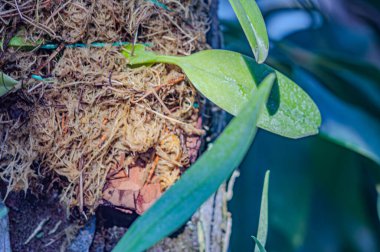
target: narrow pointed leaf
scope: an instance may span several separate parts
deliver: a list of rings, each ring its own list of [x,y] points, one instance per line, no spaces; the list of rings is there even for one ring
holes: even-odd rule
[[[253,240],[254,240],[256,245],[255,247],[255,252],[256,252],[256,246],[257,246],[259,252],[266,252],[265,248],[264,247],[260,242],[255,236],[251,236]]]
[[[262,195],[260,213],[259,224],[258,228],[257,239],[260,243],[256,242],[255,251],[256,252],[262,252],[262,250],[259,246],[265,247],[268,231],[268,197],[269,179],[270,171],[267,171],[265,175],[263,188]]]
[[[263,63],[268,55],[269,45],[269,41],[265,24],[263,17],[259,8],[255,0],[229,0],[230,3],[241,25],[248,40],[256,60],[259,63]]]
[[[6,94],[10,91],[13,90],[18,83],[19,82],[15,80],[9,76],[0,71],[0,97]]]
[[[186,74],[195,87],[210,100],[223,109],[235,116],[247,102],[252,91],[256,90],[260,82],[270,73],[275,73],[277,79],[266,107],[262,112],[258,125],[261,128],[280,135],[291,138],[298,138],[318,133],[318,129],[321,123],[321,117],[318,108],[307,94],[297,85],[293,81],[274,69],[264,64],[257,64],[253,59],[237,53],[223,50],[207,50],[196,53],[189,56],[182,57],[158,55],[150,51],[145,51],[145,47],[141,45],[136,45],[134,57],[130,55],[131,50],[131,46],[127,46],[123,53],[129,60],[131,65],[137,65],[155,63],[160,62],[178,65]]]
[[[145,250],[183,225],[210,195],[216,191],[219,187],[230,175],[243,159],[253,140],[256,132],[256,125],[260,112],[268,97],[275,77],[274,75],[269,75],[263,82],[260,88],[254,94],[241,112],[226,128],[210,149],[187,171],[181,177],[147,212],[136,221],[117,245],[114,249],[115,252],[128,251],[132,251],[137,252]]]

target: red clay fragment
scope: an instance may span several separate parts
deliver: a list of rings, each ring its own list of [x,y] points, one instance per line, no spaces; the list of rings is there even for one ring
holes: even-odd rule
[[[136,206],[135,205],[135,192],[131,190],[118,190],[114,188],[107,188],[103,193],[103,199],[111,203],[115,206],[128,209],[135,210]]]
[[[152,184],[147,184],[140,190],[140,194],[137,198],[137,207],[136,212],[141,215],[143,213],[161,196],[161,189],[159,183],[156,183]]]
[[[139,167],[132,167],[129,171],[129,177],[124,176],[120,178],[123,170],[114,176],[117,179],[111,179],[105,189],[103,193],[103,199],[110,203],[114,206],[119,209],[135,210],[139,214],[144,213],[161,195],[161,189],[159,183],[154,183],[144,184],[145,169]]]

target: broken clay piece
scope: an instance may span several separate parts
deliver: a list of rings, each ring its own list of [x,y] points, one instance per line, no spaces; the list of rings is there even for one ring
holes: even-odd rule
[[[160,184],[155,182],[147,184],[144,184],[145,171],[144,168],[138,167],[134,167],[129,169],[129,176],[125,176],[125,171],[121,171],[115,175],[116,179],[111,179],[107,185],[103,193],[103,200],[107,202],[112,204],[115,208],[126,210],[127,213],[131,213],[133,211],[141,215],[143,213],[161,196]],[[120,174],[124,174],[122,178]]]

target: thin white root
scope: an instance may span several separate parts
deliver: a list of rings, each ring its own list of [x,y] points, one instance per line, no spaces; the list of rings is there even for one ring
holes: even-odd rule
[[[50,217],[46,217],[48,218],[43,219],[38,225],[32,233],[24,243],[24,245],[28,244],[42,229],[43,226],[49,221]]]

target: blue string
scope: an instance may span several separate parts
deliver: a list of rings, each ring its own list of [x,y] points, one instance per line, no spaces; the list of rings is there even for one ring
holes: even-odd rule
[[[98,42],[94,42],[90,44],[78,43],[65,45],[65,48],[85,48],[92,47],[99,48],[104,47],[109,45],[113,46],[118,47],[131,44],[130,42],[115,42],[111,44],[110,43]],[[41,49],[52,50],[57,49],[59,45],[57,44],[45,44],[38,47]],[[146,47],[151,47],[154,46],[150,43],[145,43],[142,45],[148,46]]]
[[[173,10],[164,4],[160,2],[157,0],[144,0],[150,2],[155,5],[167,11],[172,12],[173,12]]]
[[[39,75],[33,74],[32,73],[31,78],[32,78],[39,81],[43,81],[46,82],[53,81],[53,78],[45,78]]]
[[[111,44],[110,43],[98,42],[94,42],[90,44],[78,43],[65,45],[65,48],[86,48],[91,47],[100,48],[104,47],[108,45],[115,46],[117,47],[127,45],[132,43],[128,42],[115,42]],[[59,45],[57,44],[45,44],[38,47],[41,49],[52,50],[57,49]],[[39,81],[46,81],[49,79],[43,77],[39,75],[32,74],[31,77],[32,78]],[[144,43],[143,45],[148,46],[146,47],[151,47],[154,46],[150,43]]]
[[[43,78],[42,77],[38,75],[32,74],[31,76],[32,78],[37,80],[42,81],[45,79]]]
[[[98,42],[94,42],[90,44],[78,43],[65,45],[66,48],[80,48],[95,47],[99,48],[104,47],[108,45],[115,46],[122,46],[130,44],[130,42],[117,42],[110,44],[111,43]],[[42,49],[44,49],[53,50],[57,48],[58,48],[58,44],[45,44],[39,47]]]

